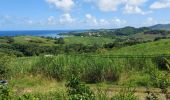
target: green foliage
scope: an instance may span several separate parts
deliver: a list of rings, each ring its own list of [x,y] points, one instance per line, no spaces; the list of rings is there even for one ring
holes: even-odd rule
[[[100,86],[97,86],[97,90],[95,94],[96,94],[96,100],[109,100],[110,99],[109,96],[109,92],[108,91],[101,88],[103,86],[98,85]]]
[[[10,64],[12,60],[12,57],[5,54],[1,54],[0,52],[0,77],[2,78],[6,78],[6,77],[11,75],[10,70],[11,72],[11,66],[13,65]]]
[[[86,46],[91,46],[95,44],[99,45],[100,46],[101,46],[106,43],[111,43],[115,40],[109,37],[108,38],[106,37],[88,37],[74,36],[69,36],[71,37],[66,37],[64,38],[65,42],[65,44],[69,45],[70,44],[82,44]]]
[[[140,28],[128,27],[124,27],[126,28],[122,28],[115,30],[115,32],[114,33],[119,36],[126,36],[138,33],[143,32],[149,30],[150,30],[150,29],[143,27],[145,28]]]
[[[99,47],[100,46],[93,44],[95,45],[90,46],[82,44],[71,44],[52,46],[41,46],[38,44],[34,43],[28,44],[24,44],[19,43],[15,44],[0,44],[0,52],[4,52],[4,53],[12,55],[12,54],[17,56],[20,57],[24,55],[25,56],[36,56],[48,54],[55,55],[63,53],[84,53],[95,52]]]
[[[43,77],[53,78],[59,81],[68,80],[72,75],[80,77],[81,81],[90,83],[109,82],[114,82],[119,85],[119,83],[121,80],[123,85],[130,85],[125,83],[129,83],[133,86],[152,86],[156,87],[161,88],[163,93],[167,93],[167,88],[170,84],[168,78],[169,73],[167,73],[169,70],[169,59],[165,58],[153,59],[145,57],[145,54],[151,54],[156,57],[160,54],[169,54],[169,39],[149,43],[145,43],[134,45],[133,41],[123,42],[119,41],[120,45],[115,43],[113,47],[117,46],[118,48],[114,48],[110,55],[103,54],[103,55],[93,53],[98,49],[101,49],[101,43],[93,43],[89,45],[89,41],[85,43],[81,44],[68,44],[67,38],[65,41],[66,44],[60,45],[55,45],[50,46],[46,45],[40,45],[41,43],[37,41],[32,41],[31,44],[24,44],[19,43],[13,44],[1,44],[0,47],[3,51],[19,51],[17,53],[12,53],[16,55],[21,56],[19,53],[23,54],[26,56],[38,56],[40,57],[32,57],[21,57],[16,58],[12,63],[11,56],[0,54],[0,72],[2,79],[16,74],[16,76],[10,78],[12,79],[20,75],[26,74],[30,75],[34,74],[33,77],[38,74],[43,75]],[[72,99],[81,99],[89,100],[89,97],[94,99],[94,93],[86,86],[76,79],[72,78],[67,85],[69,93],[69,97]],[[55,92],[57,93],[43,94],[24,94],[19,98],[27,99],[31,99],[38,98],[44,100],[59,98],[58,100],[62,100],[66,95],[61,93]],[[33,79],[28,82],[22,83],[28,80],[23,78],[21,82],[17,81],[13,84],[21,84],[21,87],[29,87],[38,86],[39,84],[43,84],[42,81],[35,82]],[[122,99],[128,98],[132,98],[132,100],[136,100],[134,98],[133,92],[121,92],[113,98],[118,98]],[[107,94],[102,91],[99,95],[100,99],[107,99]],[[139,58],[133,55],[139,55],[143,54],[142,58]],[[123,55],[119,58],[115,57],[111,55]],[[84,54],[84,53],[92,52],[92,54]],[[54,43],[54,40],[48,40]],[[62,53],[70,53],[69,54],[59,54]],[[128,74],[132,71],[132,75]],[[46,55],[44,56],[40,56],[38,55]],[[127,76],[123,74],[125,72]],[[77,54],[81,52],[82,54]],[[124,47],[123,46],[127,46],[129,47]],[[95,39],[94,37],[91,39]],[[158,66],[157,68],[156,63]]]
[[[7,43],[11,44],[15,42],[14,38],[12,37],[7,37]]]
[[[14,38],[9,36],[4,36],[0,37],[1,42],[0,40],[1,43],[6,43],[11,44],[15,42]]]
[[[65,44],[65,42],[63,38],[57,38],[54,43],[57,44]]]
[[[25,94],[21,96],[20,96],[18,100],[40,100],[37,98],[32,94]]]
[[[22,96],[19,96],[17,100],[67,100],[68,97],[67,96],[63,91],[56,91],[58,92],[55,91],[53,92],[51,92],[43,94],[38,93],[32,94],[29,93],[21,95]]]
[[[112,100],[138,100],[138,98],[134,95],[134,91],[128,88],[124,88],[126,89],[123,89],[117,94],[110,99]]]
[[[61,55],[57,56],[53,56],[49,57],[45,56],[39,58],[38,62],[34,65],[33,66],[31,71],[32,73],[36,73],[38,72],[43,73],[49,76],[50,77],[56,78],[58,80],[69,79],[71,74],[80,76],[82,80],[92,83],[104,81],[104,80],[111,81],[117,81],[119,78],[119,72],[117,68],[113,67],[108,67],[110,66],[109,63],[112,64],[111,59],[109,62],[109,59],[102,59],[94,58],[96,59],[80,56],[73,56]],[[103,63],[103,61],[107,61],[108,63],[108,65]],[[85,60],[82,60],[83,59]]]
[[[157,64],[159,69],[164,70],[169,70],[170,72],[170,62],[167,58],[163,57],[158,57],[156,58],[156,62]]]
[[[166,77],[168,77],[168,73],[164,73],[163,71],[163,73],[159,71],[153,71],[155,72],[151,72],[151,80],[154,80],[152,81],[154,86],[161,89],[163,93],[166,93],[167,91],[168,86],[169,82],[168,78]]]
[[[63,91],[59,91],[61,90],[57,91],[56,91],[43,94],[37,93],[39,94],[34,94],[34,97],[38,98],[38,100],[67,100],[68,98],[67,94]]]
[[[39,61],[34,65],[31,72],[34,74],[35,73],[44,73],[44,74],[49,76],[50,77],[54,78],[58,80],[63,80],[65,76],[65,69],[64,65],[63,61],[64,63],[64,58],[60,57],[57,58],[53,57],[41,56],[43,57],[40,57]]]
[[[128,36],[139,33],[147,31],[151,30],[150,29],[146,27],[139,28],[129,27],[130,26],[122,28],[116,29],[106,29],[92,30],[88,30],[84,32],[72,32],[69,34],[73,35],[78,36],[93,36],[97,37],[98,35],[98,37],[103,36]]]
[[[12,100],[14,97],[13,92],[12,92],[11,88],[7,87],[9,86],[4,85],[0,85],[0,100]]]
[[[170,39],[163,39],[163,40],[152,42],[144,43],[131,46],[123,47],[122,48],[111,51],[110,50],[110,54],[115,55],[133,55],[131,56],[136,55],[145,55],[143,56],[148,55],[154,55],[152,56],[161,55],[165,55],[163,54],[167,55],[170,54],[169,49],[170,51]]]
[[[29,40],[29,42],[39,44],[43,44],[45,42],[41,40]]]
[[[97,61],[94,61],[94,65],[90,60],[90,62],[86,62],[88,63],[86,67],[85,68],[85,72],[83,76],[83,78],[86,82],[91,83],[95,83],[107,81],[114,82],[118,81],[120,76],[120,72],[119,74],[120,71],[116,69],[113,68],[115,67],[110,68],[106,65],[100,64],[104,62],[99,63],[101,62]]]
[[[160,30],[151,30],[144,33],[145,34],[160,34],[164,36],[168,35],[169,33],[170,35],[170,31]]]
[[[94,94],[87,85],[86,87],[85,84],[81,83],[79,79],[75,77],[72,77],[66,85],[66,86],[68,89],[68,95],[70,96],[70,100],[94,100]]]
[[[104,48],[111,48],[109,49],[114,48],[119,48],[128,46],[132,46],[133,45],[145,43],[147,41],[142,41],[141,39],[129,38],[125,39],[121,39],[117,38],[113,43],[108,43],[103,45]]]

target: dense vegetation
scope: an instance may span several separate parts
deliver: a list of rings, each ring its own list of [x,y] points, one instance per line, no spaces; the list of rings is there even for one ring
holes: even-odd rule
[[[7,54],[12,55],[19,56],[17,57],[28,56],[50,55],[49,54],[55,55],[65,53],[86,53],[95,52],[100,46],[101,48],[101,44],[96,41],[96,42],[90,44],[84,43],[79,43],[73,42],[71,43],[69,42],[74,40],[72,39],[77,39],[71,37],[67,39],[66,37],[65,41],[63,38],[58,38],[54,39],[50,38],[26,37],[1,37],[0,41],[2,41],[0,44],[0,51]],[[103,38],[105,44],[106,43],[111,41],[111,39],[107,39]],[[13,42],[8,43],[9,39],[13,40]],[[85,41],[90,40],[89,42],[93,40],[91,38],[91,40],[87,38]],[[81,37],[79,41],[83,40],[81,39]],[[101,39],[103,39],[102,38],[98,38]],[[23,39],[24,38],[26,39]],[[19,39],[21,40],[18,40]]]
[[[149,31],[150,29],[146,27],[140,28],[128,27],[124,27],[126,28],[114,29],[106,29],[92,30],[87,31],[83,32],[70,32],[69,35],[82,36],[97,36],[95,37],[103,36],[107,36],[105,37],[110,36],[127,36],[142,32]],[[64,33],[62,34],[66,34],[68,33]]]
[[[116,100],[137,100],[141,98],[135,89],[139,87],[145,90],[149,94],[141,94],[143,98],[147,97],[147,100],[151,100],[154,98],[168,98],[170,82],[170,47],[170,40],[168,37],[168,31],[161,31],[149,30],[146,28],[141,28],[135,29],[131,27],[127,27],[119,30],[110,30],[118,33],[116,36],[98,36],[82,36],[73,36],[62,38],[38,37],[27,36],[5,37],[0,37],[0,78],[9,81],[8,85],[0,84],[0,98],[19,100],[26,100],[24,99],[32,100],[36,99],[47,100],[55,100],[53,99],[66,100],[68,99],[73,100],[109,100],[107,99]],[[151,35],[160,34],[160,36],[152,38],[149,40],[139,38],[133,33],[146,31],[142,35]],[[155,87],[160,95],[155,94],[151,89]],[[118,90],[113,90],[117,88],[122,87]],[[119,32],[123,33],[118,36]],[[99,30],[104,32],[106,30]]]
[[[153,31],[152,28],[144,27],[140,28],[128,27],[123,27],[125,28],[113,29],[104,29],[94,30],[90,30],[82,32],[70,32],[69,34],[67,33],[62,33],[65,34],[77,36],[94,36],[98,37],[102,36],[106,37],[110,36],[115,37],[122,36],[126,36],[126,37],[135,35],[136,34],[143,34],[141,33],[148,34],[159,34],[163,36],[168,35],[170,34],[170,32],[167,30],[160,30],[155,28]]]

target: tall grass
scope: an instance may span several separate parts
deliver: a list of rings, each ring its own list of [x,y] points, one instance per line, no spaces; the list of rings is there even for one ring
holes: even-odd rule
[[[128,88],[125,88],[123,89],[117,94],[110,99],[113,100],[138,100],[138,98],[133,94],[136,93],[132,90]]]
[[[68,55],[62,54],[64,55],[53,56],[27,57],[19,58],[15,58],[11,60],[10,61],[11,57],[5,56],[1,57],[0,60],[0,66],[2,66],[0,70],[2,71],[1,77],[3,76],[2,75],[10,77],[14,77],[14,78],[18,76],[33,74],[34,75],[43,75],[46,77],[53,78],[59,81],[61,81],[69,79],[72,75],[80,77],[81,81],[83,81],[88,83],[109,82],[114,82],[119,84],[131,83],[136,86],[136,85],[143,86],[151,86],[154,84],[149,80],[152,79],[154,74],[151,74],[151,72],[154,73],[161,71],[160,68],[163,68],[162,73],[167,72],[169,72],[164,68],[159,65],[165,65],[170,66],[166,64],[163,64],[154,59],[150,58],[137,58],[133,57],[129,58],[115,58],[98,56],[76,55]]]
[[[12,66],[11,64],[12,60],[13,57],[7,56],[9,55],[1,54],[0,52],[0,79],[3,79],[9,77],[7,76],[11,76]]]
[[[57,55],[59,56],[55,56],[47,57],[43,56],[38,59],[37,63],[35,63],[32,67],[31,72],[34,73],[42,73],[50,77],[54,78],[58,80],[63,80],[68,79],[73,75],[80,77],[83,81],[90,83],[102,82],[107,81],[114,82],[118,81],[121,76],[123,72],[133,71],[137,71],[147,73],[153,68],[156,68],[155,62],[150,58],[103,58],[99,56],[95,57],[80,56],[70,55]]]

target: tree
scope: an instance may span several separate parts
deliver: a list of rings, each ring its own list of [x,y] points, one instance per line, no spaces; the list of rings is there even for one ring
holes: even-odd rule
[[[57,38],[55,42],[55,44],[65,44],[65,42],[63,38]]]
[[[10,43],[14,43],[14,39],[11,37],[7,37],[7,43],[12,44]]]

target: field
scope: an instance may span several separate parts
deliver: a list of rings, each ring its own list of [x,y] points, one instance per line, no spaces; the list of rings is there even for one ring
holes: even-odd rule
[[[58,98],[58,100],[72,98],[74,97],[69,97],[68,91],[70,91],[66,85],[69,81],[73,77],[80,79],[81,84],[85,84],[87,87],[80,85],[79,89],[85,89],[90,86],[91,91],[93,91],[95,95],[95,99],[103,100],[107,100],[113,97],[118,98],[112,100],[144,100],[149,95],[148,92],[157,96],[159,100],[166,100],[166,95],[169,95],[170,91],[170,73],[169,75],[170,67],[170,57],[168,56],[170,53],[170,39],[161,39],[161,40],[124,46],[125,47],[119,47],[108,49],[101,46],[108,43],[112,43],[115,39],[100,37],[66,37],[64,40],[65,44],[57,44],[53,43],[57,40],[39,37],[23,36],[14,37],[14,43],[21,44],[28,44],[32,43],[37,44],[41,46],[55,46],[77,44],[82,44],[86,46],[96,45],[100,45],[96,51],[97,52],[83,53],[62,53],[55,55],[46,55],[48,54],[40,55],[16,57],[15,55],[5,55],[4,53],[0,53],[1,57],[0,59],[1,75],[2,79],[8,80],[8,84],[11,89],[16,97],[34,99],[32,98],[51,99]],[[87,89],[87,95],[81,95],[87,97],[91,96]],[[0,40],[5,42],[1,44],[8,44],[4,38]],[[75,95],[79,97],[78,93]],[[125,97],[121,99],[122,95]],[[90,100],[89,98],[84,100]]]
[[[80,44],[90,45],[97,44],[98,45],[102,45],[106,43],[110,43],[114,41],[114,40],[110,38],[96,37],[76,37],[72,36],[74,37],[69,37],[65,38],[65,42],[69,44],[78,44],[82,43]]]
[[[163,40],[152,42],[144,43],[131,46],[124,47],[119,49],[114,50],[114,48],[111,52],[111,54],[116,55],[161,55],[166,54],[164,55],[170,54],[170,39],[161,39]]]
[[[95,44],[102,45],[105,43],[109,43],[113,42],[113,40],[109,38],[99,37],[82,37],[76,36],[78,37],[72,36],[68,37],[63,38],[65,39],[65,44],[78,44],[91,45]],[[54,44],[54,40],[50,39],[43,38],[39,37],[25,36],[16,36],[18,37],[14,37],[15,43],[21,43],[25,44],[26,43],[30,43],[30,41],[37,42],[38,42],[43,45],[57,45],[55,44]]]

